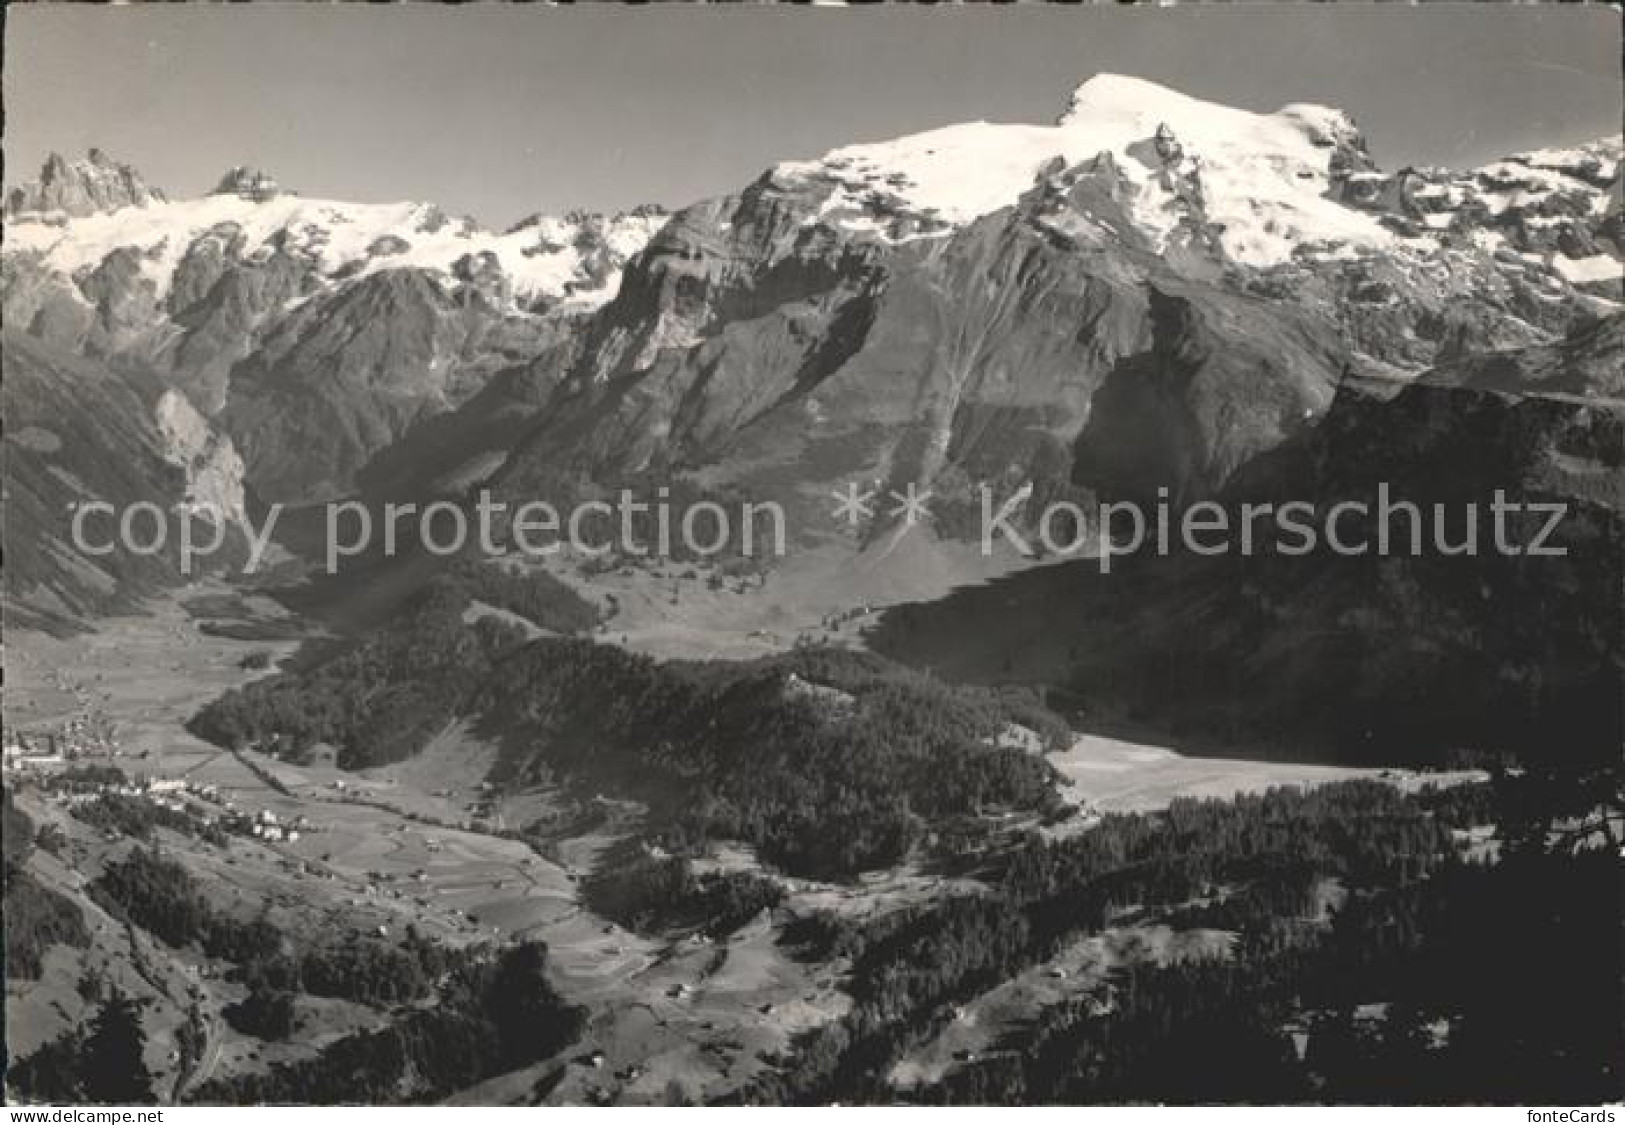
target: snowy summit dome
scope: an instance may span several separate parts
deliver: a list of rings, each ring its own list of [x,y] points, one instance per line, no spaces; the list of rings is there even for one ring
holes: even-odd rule
[[[1162,245],[1183,215],[1169,171],[1198,184],[1206,213],[1226,254],[1238,261],[1259,266],[1284,262],[1305,242],[1345,251],[1373,250],[1391,245],[1394,236],[1373,218],[1333,199],[1334,159],[1349,146],[1361,147],[1352,122],[1340,110],[1299,104],[1268,115],[1206,102],[1145,80],[1103,73],[1078,86],[1055,126],[970,122],[884,142],[839,148],[816,160],[779,165],[776,175],[834,183],[838,191],[825,203],[825,213],[860,212],[864,202],[881,195],[897,206],[959,226],[1013,203],[1032,186],[1036,172],[1059,158],[1069,167],[1107,152],[1133,185],[1132,215],[1154,245]]]

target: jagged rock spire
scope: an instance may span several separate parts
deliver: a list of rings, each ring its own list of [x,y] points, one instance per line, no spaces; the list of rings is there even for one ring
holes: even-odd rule
[[[55,151],[47,157],[37,180],[17,186],[6,196],[5,209],[8,216],[36,213],[60,213],[76,217],[165,201],[163,193],[147,184],[136,168],[113,159],[100,149],[92,147],[84,158],[70,161]]]

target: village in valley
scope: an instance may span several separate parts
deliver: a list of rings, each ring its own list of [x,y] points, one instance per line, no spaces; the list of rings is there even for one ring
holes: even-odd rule
[[[176,1100],[211,1081],[314,1058],[334,1040],[383,1024],[388,1014],[367,1004],[305,994],[295,1004],[300,1034],[271,1043],[237,1030],[223,1014],[250,996],[230,964],[202,948],[174,958],[144,930],[108,911],[92,892],[104,874],[143,854],[180,867],[214,912],[271,925],[300,947],[411,948],[416,941],[469,952],[545,940],[554,981],[566,997],[607,1015],[551,1097],[554,1101],[659,1101],[676,1079],[692,1090],[744,1081],[804,1031],[848,1008],[836,969],[797,963],[778,944],[783,919],[760,918],[720,943],[700,934],[671,946],[630,931],[582,903],[581,884],[617,837],[612,825],[638,812],[604,800],[610,827],[545,847],[514,829],[552,816],[549,795],[498,795],[486,779],[495,749],[455,728],[410,763],[360,772],[339,770],[329,756],[296,766],[249,745],[230,750],[204,742],[185,729],[191,714],[220,693],[269,673],[298,647],[298,640],[244,641],[200,629],[196,603],[179,596],[155,600],[118,632],[46,639],[8,666],[4,766],[7,796],[34,825],[38,851],[31,864],[47,887],[78,902],[91,928],[87,947],[50,949],[38,980],[8,983],[13,1055],[22,1058],[90,1019],[108,986],[134,998],[144,1011],[147,1066]],[[521,1096],[549,1067],[503,1077],[504,1096]],[[834,890],[809,883],[807,900],[823,902]],[[841,905],[862,906],[866,897],[842,892]]]

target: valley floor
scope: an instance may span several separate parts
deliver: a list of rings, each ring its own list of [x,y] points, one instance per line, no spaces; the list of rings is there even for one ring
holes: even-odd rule
[[[321,939],[355,932],[397,936],[408,927],[450,946],[528,938],[547,942],[553,983],[565,999],[589,1009],[588,1030],[568,1053],[465,1090],[458,1102],[662,1102],[716,1098],[738,1088],[789,1049],[794,1036],[838,1018],[850,1007],[840,959],[815,965],[793,959],[779,940],[789,919],[818,910],[866,918],[979,886],[908,867],[841,886],[778,876],[787,894],[781,908],[723,937],[638,937],[584,906],[579,888],[615,832],[559,839],[542,854],[511,832],[547,809],[546,792],[490,797],[482,783],[496,752],[458,724],[411,761],[358,773],[339,771],[328,760],[296,767],[256,753],[223,751],[187,733],[183,724],[208,700],[262,672],[243,666],[291,654],[294,640],[246,640],[200,632],[197,611],[230,591],[204,587],[156,601],[147,615],[110,620],[99,632],[63,639],[14,635],[6,648],[6,728],[45,732],[79,720],[114,730],[119,754],[105,760],[131,777],[207,789],[214,804],[304,827],[295,840],[232,836],[223,847],[203,846],[159,828],[158,841],[224,909],[249,917],[262,911],[289,934]],[[229,1029],[219,1012],[246,994],[225,963],[169,949],[90,904],[84,886],[133,843],[92,829],[40,788],[9,785],[27,815],[64,832],[66,846],[30,860],[37,877],[84,908],[94,936],[88,949],[53,948],[41,980],[7,982],[7,1048],[13,1058],[25,1056],[93,1011],[75,985],[93,965],[147,1005],[148,1065],[176,1099],[210,1078],[248,1073],[307,1056],[344,1034],[379,1023],[379,1013],[345,1001],[300,997],[303,1031],[291,1041],[266,1044]],[[1376,771],[1184,757],[1160,748],[1084,735],[1053,758],[1080,813],[1045,830],[1066,835],[1086,829],[1100,812],[1150,810],[1180,796],[1223,796],[1283,784],[1310,785]],[[1176,958],[1194,937],[1151,933],[1091,939],[967,1005],[963,1019],[897,1063],[892,1080],[901,1088],[937,1075],[982,1048],[1031,1005],[1085,992],[1102,969],[1127,957]],[[195,1067],[181,1063],[175,1033],[193,1007],[203,1013],[207,1042]],[[722,848],[696,869],[764,870],[747,848]]]

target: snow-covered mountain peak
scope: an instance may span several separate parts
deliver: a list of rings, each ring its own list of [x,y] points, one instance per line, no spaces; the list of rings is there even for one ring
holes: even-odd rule
[[[1255,266],[1287,262],[1303,247],[1330,254],[1368,252],[1392,245],[1393,235],[1368,216],[1357,214],[1335,200],[1334,184],[1350,172],[1369,167],[1364,141],[1348,114],[1331,107],[1299,102],[1266,115],[1197,99],[1146,81],[1105,73],[1078,87],[1056,128],[1066,136],[1066,152],[1109,151],[1142,189],[1131,205],[1135,219],[1159,240],[1170,232],[1169,218],[1188,212],[1194,203],[1231,259]]]
[[[458,262],[470,256],[493,255],[510,282],[514,300],[522,307],[593,306],[613,297],[621,263],[643,245],[665,219],[656,215],[632,215],[608,219],[594,215],[541,219],[503,234],[492,233],[469,219],[452,219],[435,205],[420,203],[362,203],[304,197],[282,190],[275,180],[254,168],[236,168],[227,173],[214,193],[202,198],[122,207],[63,220],[58,216],[18,212],[7,223],[6,252],[36,254],[45,267],[71,278],[95,267],[116,251],[131,251],[159,300],[167,296],[180,262],[199,239],[211,238],[234,247],[243,259],[254,260],[280,253],[313,263],[320,274],[338,283],[392,268],[417,267],[451,278]]]
[[[1067,108],[1056,122],[1057,126],[1064,127],[1083,121],[1099,124],[1114,120],[1129,122],[1133,128],[1143,130],[1148,122],[1153,128],[1157,122],[1170,119],[1187,120],[1194,114],[1233,116],[1243,112],[1205,102],[1165,86],[1132,76],[1104,72],[1095,75],[1075,88],[1070,97]]]
[[[782,163],[764,180],[771,189],[795,197],[807,224],[822,223],[855,237],[897,242],[943,235],[1017,202],[1039,186],[1039,220],[1054,229],[1101,229],[1100,222],[1161,253],[1179,245],[1197,245],[1242,265],[1260,267],[1389,255],[1424,259],[1464,248],[1559,254],[1553,267],[1565,280],[1589,283],[1618,277],[1618,251],[1586,234],[1581,223],[1617,206],[1618,140],[1514,156],[1466,173],[1410,169],[1387,175],[1374,167],[1361,132],[1346,111],[1302,102],[1265,114],[1208,102],[1142,79],[1102,73],[1078,86],[1054,126],[969,122],[884,141],[841,147],[813,160]]]
[[[1364,142],[1350,116],[1339,108],[1313,103],[1292,103],[1271,114],[1261,114],[1199,99],[1144,79],[1102,72],[1075,88],[1066,110],[1057,121],[1057,127],[1097,132],[1119,130],[1142,136],[1163,126],[1194,141],[1248,148],[1295,149],[1303,140],[1318,148],[1346,144],[1364,149]]]
[[[895,238],[943,233],[1017,201],[1057,159],[1069,169],[1109,153],[1112,172],[1123,179],[1124,208],[1154,246],[1164,246],[1175,230],[1190,225],[1195,215],[1232,259],[1257,266],[1286,262],[1305,244],[1336,254],[1377,250],[1393,244],[1395,236],[1371,216],[1336,202],[1332,184],[1349,170],[1368,166],[1359,132],[1341,110],[1298,104],[1269,115],[1209,103],[1139,79],[1103,73],[1080,85],[1055,126],[969,122],[883,142],[836,149],[817,160],[782,164],[772,174],[780,181],[833,187],[821,203],[817,218]]]

